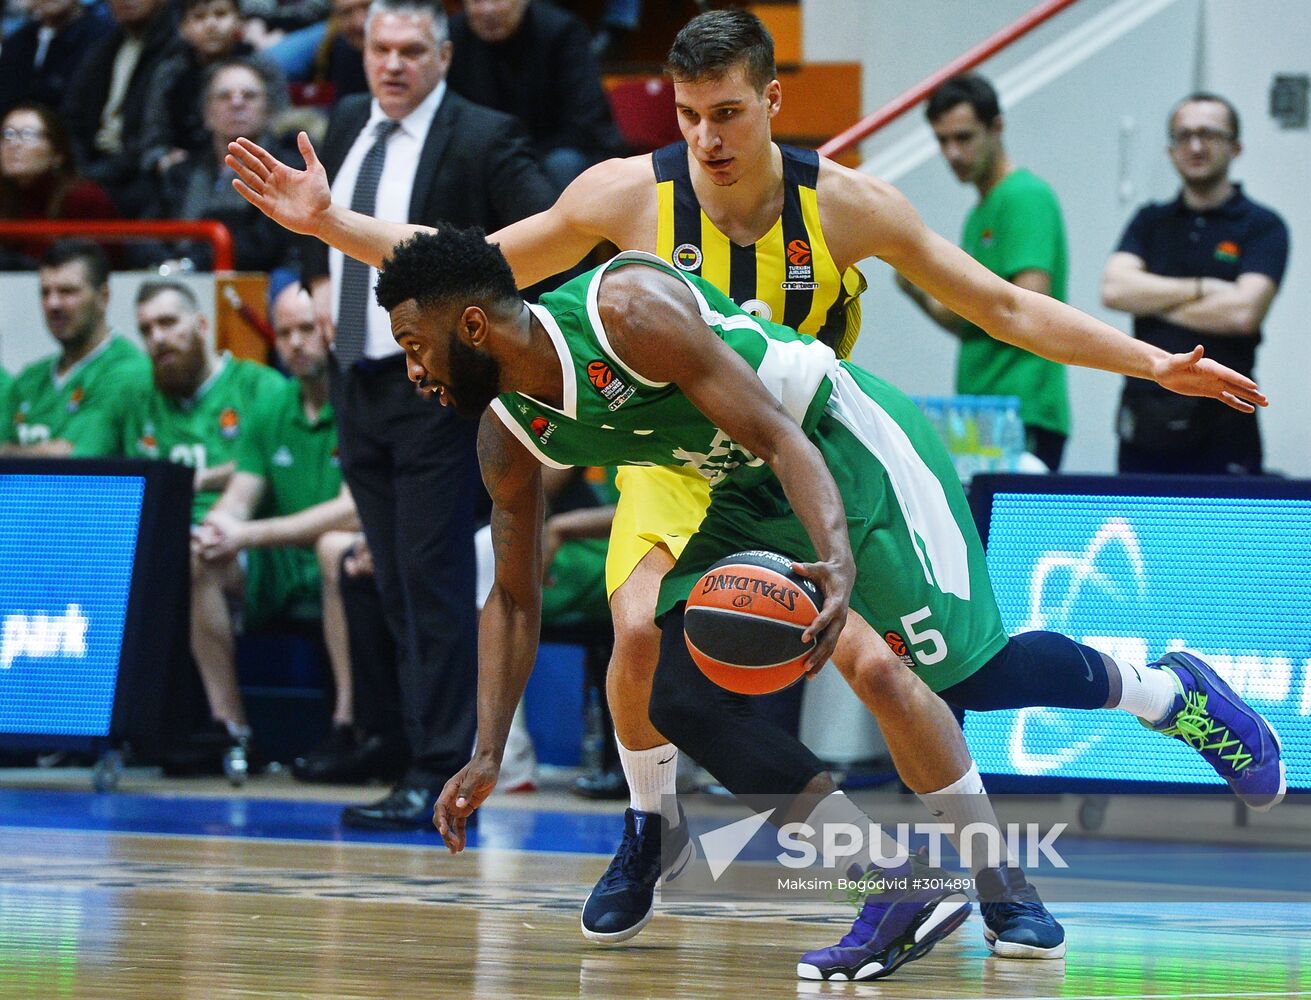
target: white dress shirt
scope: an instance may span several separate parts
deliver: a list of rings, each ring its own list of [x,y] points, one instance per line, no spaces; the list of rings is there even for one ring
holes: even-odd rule
[[[400,120],[400,126],[388,140],[384,165],[376,197],[375,217],[383,220],[402,223],[407,222],[414,182],[422,150],[435,114],[444,96],[446,85],[444,79],[409,115]],[[375,98],[369,119],[350,149],[331,187],[333,203],[349,207],[363,159],[374,143],[376,124],[387,119]],[[377,359],[400,353],[392,334],[388,313],[378,305],[372,294],[377,278],[377,269],[370,268],[368,282],[370,291],[364,353],[365,358]],[[334,290],[332,304],[334,323],[337,319],[344,254],[334,248],[329,250],[329,271]]]

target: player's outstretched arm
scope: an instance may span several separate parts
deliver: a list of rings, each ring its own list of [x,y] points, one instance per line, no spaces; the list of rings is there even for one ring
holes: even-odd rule
[[[803,637],[817,641],[808,663],[813,671],[830,659],[845,621],[855,574],[842,497],[819,451],[763,385],[751,367],[708,329],[689,290],[680,279],[649,267],[632,265],[609,271],[603,279],[598,304],[607,335],[626,365],[649,380],[673,382],[723,433],[771,466],[814,546],[819,562],[796,565],[799,571],[820,584],[825,596],[823,608]]]
[[[1268,403],[1252,380],[1195,352],[1173,356],[1156,347],[1136,339],[1068,305],[1000,278],[924,224],[909,202],[890,185],[851,171],[834,187],[836,207],[850,217],[869,220],[860,235],[859,256],[877,255],[952,311],[999,339],[1054,361],[1153,380],[1176,392],[1214,398],[1244,413]]]
[[[478,436],[478,454],[484,480],[493,501],[491,528],[495,562],[495,580],[481,615],[479,626],[478,727],[477,745],[471,762],[447,782],[434,807],[434,822],[452,854],[465,848],[467,819],[495,787],[511,721],[535,661],[540,636],[542,526],[545,507],[540,465],[512,435],[491,411],[484,413]]]
[[[378,268],[394,246],[427,227],[383,221],[333,204],[326,173],[307,134],[301,131],[296,139],[306,165],[303,171],[287,165],[244,136],[229,144],[225,163],[237,174],[232,185],[244,198],[270,218],[291,231],[315,237],[348,255]]]

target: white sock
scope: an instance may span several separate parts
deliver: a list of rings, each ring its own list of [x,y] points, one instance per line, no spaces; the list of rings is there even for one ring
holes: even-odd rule
[[[860,832],[861,851],[853,856],[838,869],[851,865],[859,865],[863,873],[873,864],[886,868],[899,868],[898,860],[906,854],[897,842],[881,831],[878,846],[879,857],[875,857],[874,844],[869,841],[869,830],[872,820],[841,791],[834,791],[819,801],[805,821],[815,832],[812,842],[823,858],[824,826],[829,825],[847,825],[857,828]]]
[[[1163,720],[1171,708],[1178,693],[1178,687],[1173,674],[1166,669],[1147,667],[1136,667],[1118,660],[1113,660],[1120,674],[1121,695],[1117,704],[1112,707],[1128,712],[1150,723],[1156,724]]]
[[[994,810],[986,792],[976,765],[972,764],[970,769],[953,783],[935,792],[916,795],[933,816],[951,827],[948,837],[964,861],[960,833],[973,824],[996,830],[997,843],[1005,851],[1008,864],[1016,864],[1006,845]],[[991,848],[987,834],[973,834],[970,838],[970,870],[973,875],[989,865]]]
[[[677,747],[668,743],[647,750],[633,750],[626,748],[616,733],[616,742],[623,771],[629,785],[631,808],[642,812],[660,813],[671,826],[679,822],[676,801],[676,784],[678,757]]]

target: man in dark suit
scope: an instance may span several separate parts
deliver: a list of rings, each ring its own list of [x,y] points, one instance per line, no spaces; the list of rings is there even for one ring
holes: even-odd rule
[[[140,172],[142,127],[148,87],[158,62],[181,44],[168,0],[108,0],[116,27],[86,50],[85,57],[63,96],[62,112],[75,147],[83,174],[106,188],[124,217],[142,217],[154,203],[156,194],[151,180]]]
[[[549,178],[562,190],[587,167],[609,157],[626,155],[627,150],[613,120],[586,24],[575,14],[540,0],[464,0],[463,10],[451,19],[451,39],[455,47],[449,80],[452,90],[475,102],[516,116],[528,129]]]
[[[372,297],[377,272],[316,241],[306,241],[305,260],[321,315],[329,306],[336,326],[333,399],[339,423],[342,470],[356,501],[374,561],[379,589],[400,650],[399,681],[404,728],[413,761],[400,782],[382,801],[346,809],[342,821],[351,826],[381,829],[431,828],[432,805],[446,780],[467,762],[474,737],[476,668],[474,520],[481,489],[475,453],[476,425],[415,391],[406,377],[405,360],[391,336],[389,318]],[[371,94],[343,98],[334,111],[321,155],[334,202],[391,221],[498,228],[549,207],[555,194],[533,157],[526,133],[513,118],[468,102],[444,87],[452,52],[443,9],[419,0],[376,0],[366,28],[365,63]],[[359,664],[364,687],[371,664]]]
[[[108,17],[86,9],[79,0],[35,0],[29,7],[30,20],[13,32],[0,47],[0,118],[21,101],[34,101],[57,109],[85,49],[113,27]]]

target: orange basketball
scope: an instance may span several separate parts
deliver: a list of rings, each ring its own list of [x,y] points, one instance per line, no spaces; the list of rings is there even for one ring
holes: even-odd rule
[[[805,673],[805,661],[815,644],[802,641],[802,634],[818,613],[824,599],[815,583],[792,571],[792,560],[773,552],[754,550],[735,554],[714,564],[696,583],[685,607],[685,639],[693,660],[710,681],[730,691],[749,695],[769,694],[791,685]]]

